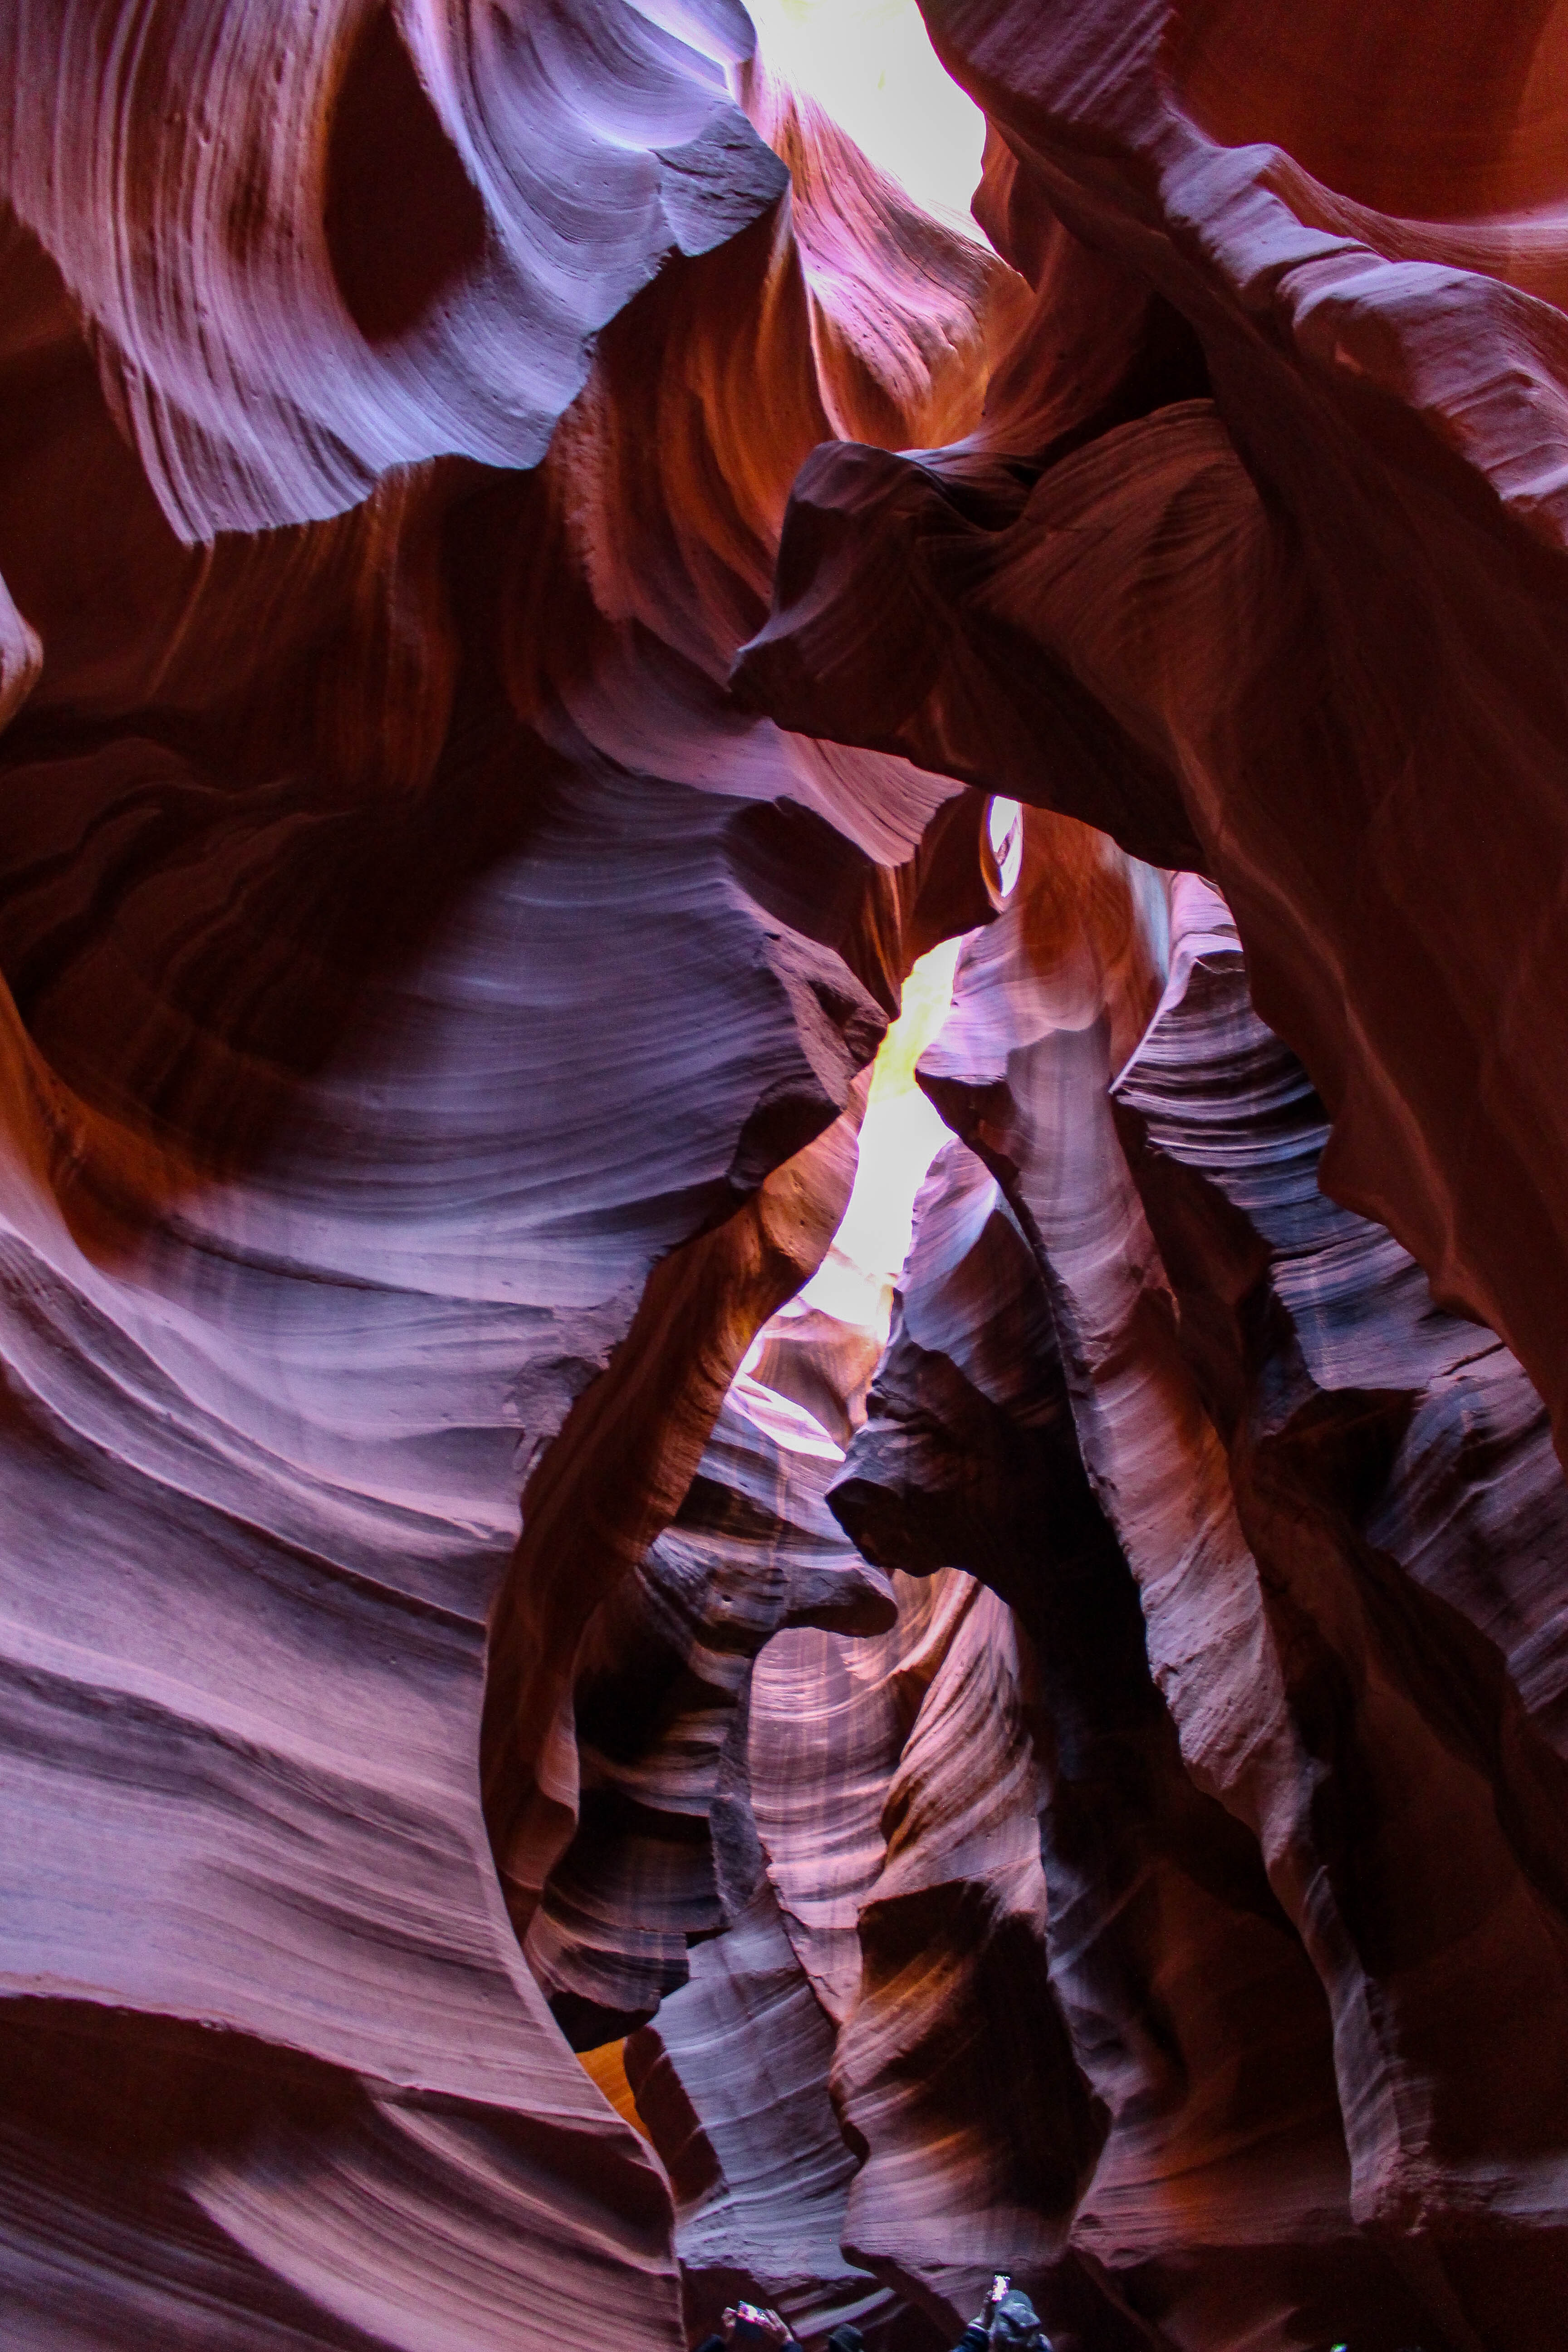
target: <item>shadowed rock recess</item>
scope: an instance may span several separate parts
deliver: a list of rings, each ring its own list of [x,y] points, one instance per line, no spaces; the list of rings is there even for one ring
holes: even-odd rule
[[[932,46],[989,122],[975,241],[930,218],[764,61],[737,0],[5,0],[0,38],[0,2326],[6,2352],[676,2352],[740,2293],[779,2305],[809,2349],[847,2319],[880,2352],[942,2352],[1005,2267],[1069,2352],[1560,2352],[1568,2332],[1568,4],[1539,0],[922,0]],[[910,971],[956,940],[952,1000],[916,1073],[948,1130],[865,1321],[795,1298],[836,1248]]]

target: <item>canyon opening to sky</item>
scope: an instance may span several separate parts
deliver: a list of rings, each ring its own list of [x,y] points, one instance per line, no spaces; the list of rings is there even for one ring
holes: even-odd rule
[[[0,68],[0,2302],[4,2352],[550,2352],[609,2331],[643,2352],[686,2352],[755,2303],[810,2352],[1014,2352],[975,2313],[1005,2271],[1038,2315],[1026,2352],[1561,2352],[1568,2298],[1568,0],[3,0]]]

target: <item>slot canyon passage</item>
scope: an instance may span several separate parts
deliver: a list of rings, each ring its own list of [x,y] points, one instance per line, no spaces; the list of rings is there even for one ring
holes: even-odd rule
[[[778,2306],[810,2352],[847,2320],[876,2352],[943,2352],[1005,2268],[1066,2352],[1562,2352],[1568,2340],[1568,113],[1567,0],[778,0],[749,17],[737,0],[0,0],[0,2341],[8,2352],[681,2352],[740,2295]]]

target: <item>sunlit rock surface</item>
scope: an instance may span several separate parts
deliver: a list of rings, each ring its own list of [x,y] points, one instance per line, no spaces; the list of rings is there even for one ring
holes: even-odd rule
[[[921,1072],[969,1142],[939,1159],[922,1195],[894,1335],[832,1501],[869,1557],[890,1568],[963,1563],[1006,1596],[1035,1642],[1052,1990],[1112,2127],[1071,2235],[1195,2341],[1284,2304],[1312,2327],[1430,2329],[1452,2296],[1480,2327],[1499,2299],[1543,2343],[1561,2261],[1563,2011],[1562,1664],[1562,1586],[1539,1567],[1560,1548],[1563,1497],[1543,1410],[1506,1349],[1434,1306],[1425,1279],[1384,1232],[1326,1202],[1313,1180],[1327,1123],[1300,1066],[1252,1013],[1235,931],[1213,890],[1187,877],[1172,889],[1169,980],[1132,1055],[1110,1050],[1128,960],[1105,953],[1137,933],[1138,878],[1111,850],[1048,818],[1051,888],[1089,867],[1077,937],[1043,934],[1029,889],[961,964],[956,1010]],[[1409,2302],[1413,2242],[1428,2274]]]
[[[738,0],[13,2],[0,33],[0,2333],[25,2352],[540,2352],[604,2335],[674,2352],[741,2293],[779,2305],[808,2345],[852,2318],[879,2352],[943,2352],[1000,2267],[1031,2290],[1062,2352],[1557,2352],[1568,2295],[1568,1504],[1551,1428],[1568,1398],[1563,963],[1565,295],[1559,10],[928,1],[935,50],[990,118],[977,236],[927,215],[763,57]]]
[[[1568,1406],[1568,1221],[1562,1181],[1568,1085],[1556,940],[1565,816],[1568,346],[1563,186],[1565,16],[1556,5],[1256,7],[1226,0],[1089,0],[1044,12],[1027,1],[927,0],[934,45],[993,124],[979,216],[1037,291],[978,436],[910,458],[827,446],[803,471],[784,537],[773,619],[742,667],[744,690],[787,721],[885,745],[1100,824],[1140,856],[1207,867],[1234,908],[1261,1010],[1302,1056],[1331,1110],[1330,1190],[1399,1234],[1446,1297],[1501,1330],[1561,1421]]]

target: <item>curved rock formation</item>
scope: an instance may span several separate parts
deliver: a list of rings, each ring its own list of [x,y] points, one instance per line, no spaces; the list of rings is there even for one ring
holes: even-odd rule
[[[773,616],[741,664],[744,693],[787,722],[877,744],[1101,825],[1139,856],[1211,872],[1237,915],[1261,1011],[1303,1057],[1334,1117],[1325,1177],[1334,1195],[1396,1232],[1447,1299],[1504,1334],[1561,1421],[1564,1408],[1563,1027],[1554,939],[1563,824],[1564,340],[1562,211],[1552,200],[1560,18],[1552,7],[1423,16],[1418,75],[1406,70],[1408,16],[1396,7],[1288,9],[1107,0],[1056,11],[926,0],[933,40],[994,127],[980,216],[1037,291],[979,435],[911,457],[826,446],[801,475],[784,541]]]
[[[762,611],[789,475],[826,425],[784,171],[738,111],[723,71],[751,39],[738,10],[490,12],[463,35],[437,9],[263,16],[167,6],[115,29],[112,9],[12,12],[0,558],[9,731],[0,751],[0,962],[5,973],[5,1741],[11,1810],[3,1978],[24,2068],[8,2159],[17,2199],[5,2297],[15,2341],[554,2342],[583,2305],[626,2297],[651,2343],[675,2340],[679,2309],[665,2176],[578,2068],[526,1969],[497,1887],[492,1839],[521,1921],[573,1829],[576,1651],[595,1609],[674,1513],[752,1333],[826,1248],[852,1171],[856,1086],[915,953],[982,912],[972,811],[908,767],[800,743],[730,709],[722,673]],[[1005,273],[964,249],[948,300],[973,308]],[[920,327],[887,397],[921,399]]]
[[[810,2346],[852,2318],[879,2352],[942,2352],[1000,2266],[1033,2291],[1062,2352],[1555,2352],[1568,2289],[1568,1621],[1563,1605],[1564,1053],[1555,919],[1564,837],[1559,12],[926,0],[938,51],[991,119],[978,243],[942,229],[761,59],[739,0],[12,0],[0,58],[0,1727],[9,1832],[0,1870],[0,2304],[24,2352],[539,2352],[605,2326],[668,2352],[742,2292],[779,2305]],[[795,1300],[833,1249],[895,1062],[868,1073],[918,960],[962,936],[955,999],[920,1078],[953,1132],[928,1172],[886,1342],[893,1250],[862,1325]]]
[[[535,464],[588,373],[590,341],[672,255],[718,247],[781,193],[784,174],[732,102],[724,75],[752,51],[752,27],[739,5],[607,9],[597,0],[574,0],[545,20],[516,6],[459,13],[420,0],[333,0],[332,5],[209,9],[192,0],[163,0],[143,17],[79,0],[58,7],[24,0],[0,37],[0,68],[14,96],[0,152],[0,181],[16,217],[41,243],[92,329],[99,373],[165,515],[191,539],[317,520],[353,506],[392,468],[453,453],[509,468]]]
[[[1106,954],[1136,928],[1137,879],[1105,845],[1078,847],[1051,819],[1052,881],[1088,859],[1080,926],[1045,933],[1030,889],[962,966],[956,1011],[921,1072],[980,1159],[949,1149],[927,1182],[894,1336],[832,1501],[868,1558],[917,1571],[952,1559],[985,1577],[1032,1635],[1052,1995],[1110,2129],[1070,2240],[1187,2341],[1291,2315],[1298,2329],[1454,2328],[1482,2342],[1511,2282],[1510,2326],[1544,2345],[1568,2255],[1562,2233],[1564,1880],[1561,1830],[1562,1592],[1541,1563],[1559,1549],[1564,1497],[1543,1411],[1506,1349],[1434,1307],[1426,1281],[1387,1234],[1327,1202],[1314,1181],[1327,1124],[1301,1068],[1252,1013],[1235,930],[1212,889],[1182,877],[1173,891],[1170,976],[1145,1034],[1118,1071],[1114,1025],[1128,959]],[[1512,1509],[1490,1508],[1497,1459],[1508,1462]]]
[[[675,1517],[632,1576],[604,1601],[577,1655],[573,1713],[581,1790],[574,1840],[553,1870],[524,1948],[562,2022],[579,2044],[594,2046],[645,2021],[687,1977],[687,1945],[737,1924],[754,1895],[761,1868],[745,1764],[752,1666],[783,1627],[807,1625],[858,1635],[886,1632],[898,1613],[886,1580],[847,1546],[822,1497],[841,1454],[812,1418],[741,1374],[726,1397],[708,1448]]]

